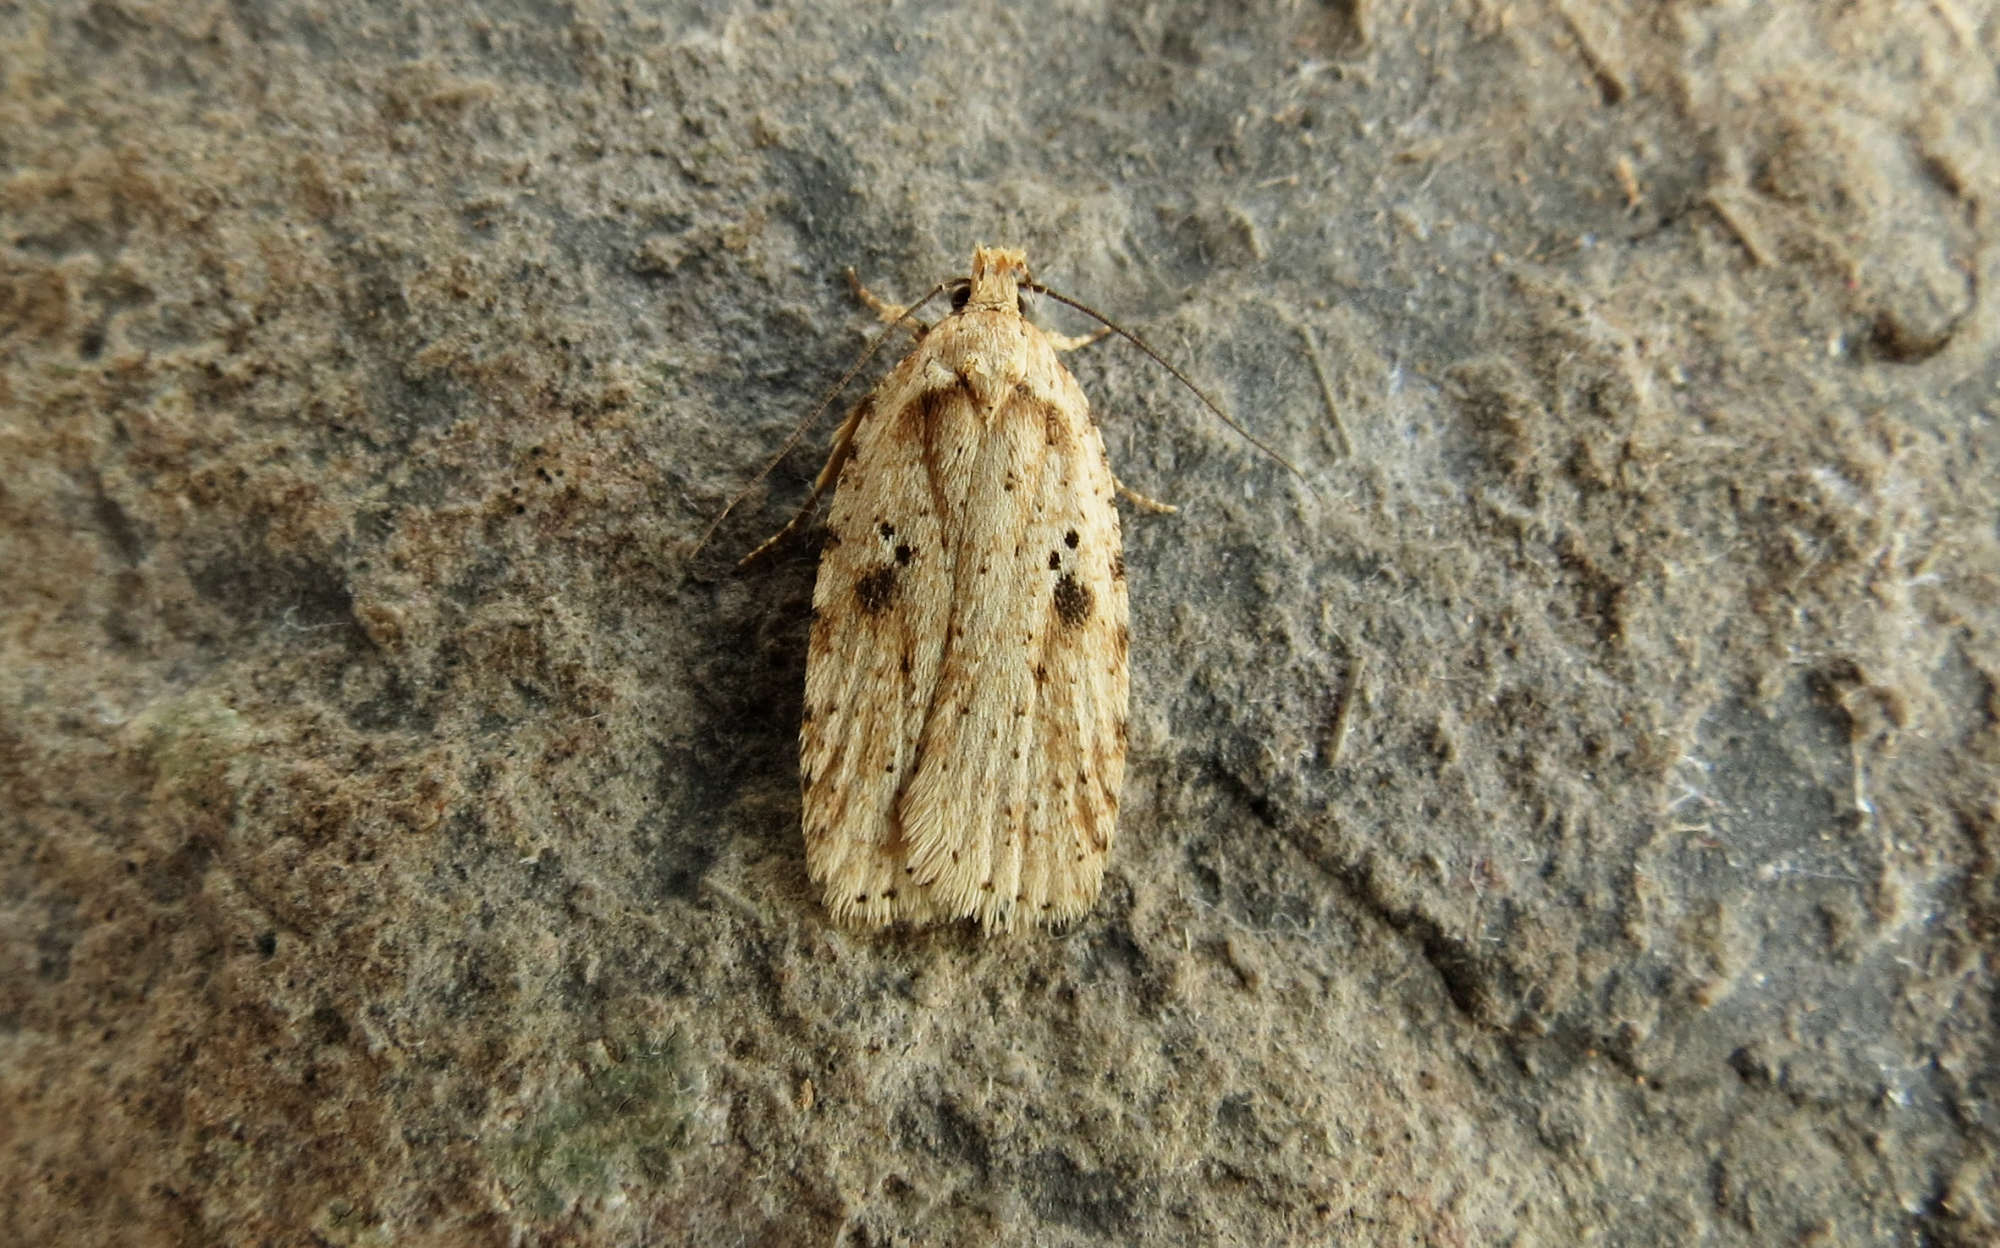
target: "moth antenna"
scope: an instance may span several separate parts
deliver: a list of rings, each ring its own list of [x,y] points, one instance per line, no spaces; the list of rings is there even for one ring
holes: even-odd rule
[[[1297,478],[1310,489],[1314,488],[1310,480],[1288,460],[1233,419],[1211,398],[1176,367],[1139,337],[1088,306],[1039,283],[1024,280],[1022,287],[1047,296],[1094,319],[1135,346],[1174,377],[1222,422]]]
[[[736,506],[786,458],[809,429],[819,421],[845,388],[875,355],[889,335],[927,303],[945,290],[951,282],[945,281],[937,284],[919,300],[905,308],[902,313],[877,332],[864,351],[828,391],[807,417],[792,431],[776,454],[725,506],[704,531],[690,551],[690,556],[702,550]],[[816,501],[822,490],[818,484],[802,508],[801,514]],[[796,519],[783,530],[788,531],[797,523]]]

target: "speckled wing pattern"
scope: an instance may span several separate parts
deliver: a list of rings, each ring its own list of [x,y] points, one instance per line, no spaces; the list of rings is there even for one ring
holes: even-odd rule
[[[1017,284],[1027,276],[1021,253],[980,248],[962,306],[939,323],[852,414],[837,443],[845,450],[814,596],[801,744],[807,866],[835,918],[871,926],[902,920],[977,919],[988,931],[1079,916],[1096,900],[1113,836],[1126,752],[1128,613],[1114,479],[1083,394],[1045,335],[1019,314]]]

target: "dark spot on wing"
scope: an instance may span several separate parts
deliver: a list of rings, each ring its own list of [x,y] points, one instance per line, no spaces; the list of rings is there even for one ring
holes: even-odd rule
[[[1076,530],[1071,529],[1066,532],[1063,540],[1065,545],[1071,549],[1077,549],[1080,539]]]
[[[857,601],[862,609],[871,615],[883,612],[895,601],[898,582],[896,567],[884,565],[861,577],[856,583],[855,590]]]
[[[1066,441],[1068,431],[1067,423],[1060,409],[1054,403],[1041,403],[1044,419],[1046,440],[1048,445],[1054,446],[1059,445]]]
[[[1059,570],[1061,566],[1061,560],[1060,553],[1055,551],[1051,551],[1048,558],[1048,566],[1050,570]]]
[[[897,544],[894,553],[896,561],[899,565],[907,565],[915,555],[912,547],[906,543]]]
[[[1079,626],[1089,617],[1093,607],[1092,592],[1070,573],[1065,573],[1057,581],[1054,588],[1053,603],[1058,617],[1064,625],[1071,627]]]

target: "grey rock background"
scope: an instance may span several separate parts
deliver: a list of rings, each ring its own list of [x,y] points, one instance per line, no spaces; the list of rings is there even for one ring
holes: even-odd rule
[[[2000,917],[2000,301],[2000,17],[1989,3],[933,4],[148,4],[0,5],[0,1239],[58,1244],[1299,1243],[1992,1243],[1999,1234],[1993,940]],[[806,543],[741,576],[726,565],[798,504],[829,420],[698,556],[691,543],[851,360],[872,328],[838,274],[910,296],[963,267],[975,242],[1024,245],[1044,279],[1145,333],[1302,469],[1310,490],[1231,435],[1142,357],[1109,342],[1076,359],[1124,479],[1185,509],[1126,519],[1134,612],[1134,756],[1120,843],[1103,902],[1074,930],[988,940],[962,928],[859,936],[828,927],[800,861],[794,747],[812,561]]]

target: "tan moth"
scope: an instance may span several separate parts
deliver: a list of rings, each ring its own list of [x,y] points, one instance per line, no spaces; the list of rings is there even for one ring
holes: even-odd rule
[[[1095,902],[1112,845],[1127,753],[1129,616],[1116,494],[1154,511],[1172,511],[1118,484],[1083,393],[1057,354],[1095,339],[1049,335],[1022,316],[1022,291],[1040,291],[1096,317],[1096,313],[1032,281],[1022,251],[976,248],[970,277],[953,285],[952,312],[919,332],[917,345],[843,422],[812,495],[836,488],[814,594],[801,734],[802,807],[808,870],[835,919],[868,925],[975,918],[987,932],[1078,917]],[[1237,433],[1280,460],[1134,335],[1103,322],[1169,370]],[[910,313],[858,292],[890,321]],[[750,555],[778,542],[799,520]]]
[[[1030,281],[1023,252],[977,248],[969,280],[953,287],[953,308],[846,418],[814,492],[836,485],[814,596],[800,744],[807,867],[835,918],[867,925],[976,918],[987,931],[1078,917],[1096,901],[1113,841],[1127,749],[1128,613],[1115,481],[1083,393],[1056,353],[1078,342],[1048,335],[1021,315],[1021,289]]]

